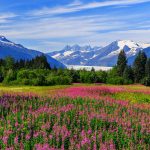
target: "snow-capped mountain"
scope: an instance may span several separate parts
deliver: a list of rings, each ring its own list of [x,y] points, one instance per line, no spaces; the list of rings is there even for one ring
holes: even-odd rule
[[[99,54],[100,50],[103,47],[93,47],[93,48],[90,46],[82,46],[82,47],[78,45],[71,46],[67,45],[64,49],[60,51],[55,51],[47,54],[58,60],[64,63],[64,64],[73,65],[85,65],[88,61],[88,60],[93,58],[97,55]]]
[[[19,44],[16,44],[10,41],[3,36],[0,36],[0,58],[5,58],[7,56],[11,56],[15,58],[16,60],[23,59],[31,59],[37,56],[39,56],[43,54],[43,53],[35,50],[28,49],[23,46]],[[44,54],[46,56],[49,63],[52,68],[56,67],[57,68],[65,68],[65,64],[64,66],[62,63],[46,54]]]
[[[115,65],[117,61],[118,55],[122,49],[123,50],[124,50],[128,59],[129,59],[129,64],[132,64],[134,60],[134,59],[140,50],[144,50],[145,48],[150,47],[150,44],[138,43],[135,42],[130,40],[117,40],[119,41],[115,41],[105,47],[100,50],[101,52],[101,54],[99,55],[87,62],[87,65],[96,65],[98,64],[104,66],[113,66]]]
[[[108,45],[104,47],[97,47],[91,48],[90,46],[86,47],[74,46],[73,47],[69,46],[65,47],[63,50],[50,53],[48,54],[51,56],[64,63],[64,64],[71,65],[76,65],[95,66],[108,66],[110,67],[115,65],[117,61],[118,55],[122,49],[123,50],[124,50],[126,54],[129,61],[129,64],[132,64],[134,60],[134,59],[140,50],[141,50],[145,51],[148,56],[150,57],[150,44],[139,43],[129,40],[117,40],[119,41],[115,41]],[[76,47],[78,48],[73,48]]]

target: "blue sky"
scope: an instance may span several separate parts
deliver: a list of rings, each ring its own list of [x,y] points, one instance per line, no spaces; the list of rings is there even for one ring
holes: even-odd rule
[[[25,46],[45,52],[53,51],[62,49],[65,45],[72,45],[77,44],[82,45],[103,46],[115,40],[121,39],[134,40],[138,42],[145,42],[150,43],[150,0],[0,0],[0,34],[15,42],[22,44]]]

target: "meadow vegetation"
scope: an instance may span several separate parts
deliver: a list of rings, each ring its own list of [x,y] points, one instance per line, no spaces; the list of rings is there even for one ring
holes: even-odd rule
[[[116,150],[129,149],[148,150],[150,146],[150,89],[140,85],[134,86],[119,86],[97,85],[81,85],[77,84],[75,85],[66,87],[47,87],[43,90],[41,86],[41,92],[47,90],[44,94],[38,92],[33,94],[30,92],[40,87],[35,87],[31,90],[27,87],[22,87],[22,89],[29,89],[28,93],[18,91],[16,87],[10,95],[9,91],[11,87],[7,87],[7,92],[5,91],[0,97],[0,145],[1,149],[7,149],[11,150],[16,149],[20,150],[21,149],[53,150],[64,149],[84,149],[94,150],[98,149],[103,150]],[[5,89],[1,85],[1,89]],[[56,92],[51,92],[52,90]]]

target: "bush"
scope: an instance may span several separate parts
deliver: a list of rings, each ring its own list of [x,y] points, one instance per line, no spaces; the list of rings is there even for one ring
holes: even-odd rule
[[[146,77],[142,80],[142,84],[144,84],[146,86],[150,86],[150,77]]]
[[[133,84],[133,80],[129,79],[124,79],[124,82],[122,82],[126,85]]]
[[[3,82],[7,84],[15,80],[16,80],[16,75],[17,77],[16,72],[12,71],[14,70],[9,70],[7,73],[7,74]]]
[[[58,80],[59,81],[58,83],[60,83],[60,85],[70,85],[72,80],[69,76],[64,76],[64,77],[61,77],[61,81],[59,77],[59,80]],[[60,80],[60,81],[59,80]]]
[[[107,72],[103,71],[98,71],[97,73],[96,71],[97,78],[97,82],[100,83],[106,83],[107,77]]]
[[[117,69],[115,66],[113,69],[108,72],[107,81],[105,81],[109,84],[122,85],[124,84],[124,80],[123,77],[118,76],[117,73]]]
[[[31,81],[28,79],[22,79],[21,82],[18,81],[20,80],[17,80],[18,82],[22,84],[25,85],[30,85]]]
[[[34,78],[36,79],[32,79],[30,85],[36,86],[40,85],[40,82],[38,78]]]
[[[70,85],[72,83],[72,79],[68,76],[53,76],[51,75],[47,77],[46,80],[47,85]]]
[[[107,83],[109,84],[122,85],[124,84],[124,80],[123,77],[120,77],[116,76],[118,77],[108,78],[107,79]]]
[[[50,76],[47,76],[46,81],[46,85],[55,85],[56,83],[56,81],[55,81],[53,76],[52,75],[48,75]]]
[[[0,73],[0,83],[3,82],[4,78],[2,73]]]
[[[19,72],[18,70],[17,76],[17,80],[28,79],[29,79],[29,70],[20,70]]]

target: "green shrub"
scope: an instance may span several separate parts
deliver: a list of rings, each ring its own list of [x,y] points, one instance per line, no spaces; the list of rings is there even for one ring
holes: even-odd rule
[[[59,78],[57,82],[61,84],[59,85],[70,85],[72,80],[69,76],[66,76]]]
[[[24,85],[30,85],[31,81],[28,79],[23,79],[19,82],[19,79],[18,82],[20,83]]]
[[[0,84],[4,79],[4,77],[2,73],[0,73]]]
[[[3,82],[7,84],[11,82],[12,81],[16,80],[16,72],[15,72],[12,70],[8,70],[6,77],[5,77]]]
[[[146,86],[150,86],[150,77],[146,77],[142,80],[142,84],[144,84]]]
[[[50,76],[47,76],[46,80],[46,84],[49,85],[55,85],[56,83],[53,76],[49,75]]]
[[[103,71],[98,71],[97,73],[96,71],[97,78],[97,82],[102,83],[106,83],[108,73],[107,75],[107,72]]]
[[[20,70],[19,72],[18,70],[17,76],[17,80],[28,79],[29,79],[29,70]]]
[[[124,80],[123,77],[120,77],[116,76],[118,77],[108,78],[107,79],[107,83],[110,84],[119,85],[123,85],[124,84]]]
[[[133,84],[133,80],[129,79],[124,79],[123,84],[127,85],[132,84]]]

